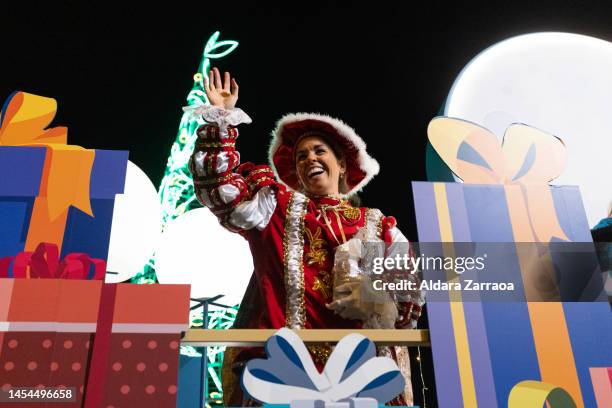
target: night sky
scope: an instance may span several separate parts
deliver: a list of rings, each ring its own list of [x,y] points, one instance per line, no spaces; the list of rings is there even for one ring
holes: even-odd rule
[[[311,3],[279,9],[252,2],[247,8],[231,2],[171,4],[158,9],[124,5],[120,8],[97,6],[85,8],[75,2],[41,8],[30,6],[28,10],[2,10],[2,72],[0,96],[3,100],[15,89],[57,98],[60,108],[54,124],[69,126],[69,143],[91,148],[130,150],[130,158],[148,174],[156,186],[161,180],[171,145],[175,137],[181,113],[206,40],[214,31],[221,31],[221,40],[230,39],[241,42],[235,51],[216,65],[237,77],[241,91],[239,105],[254,119],[253,125],[242,125],[239,147],[244,161],[265,162],[271,128],[283,114],[298,111],[326,113],[346,121],[365,139],[371,153],[381,164],[382,171],[362,193],[363,205],[380,208],[386,215],[394,215],[410,240],[417,240],[411,197],[410,181],[426,179],[424,154],[427,124],[439,111],[456,76],[475,55],[492,44],[516,35],[540,31],[567,31],[612,40],[610,5],[591,6],[576,2],[533,2],[522,5],[513,2],[444,6],[435,1],[418,8],[414,2],[390,3],[376,1],[370,6],[345,6],[338,2],[322,6]]]

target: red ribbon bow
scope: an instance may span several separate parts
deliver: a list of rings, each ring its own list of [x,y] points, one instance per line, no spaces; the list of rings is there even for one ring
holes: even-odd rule
[[[64,259],[60,262],[59,257],[59,251],[57,245],[48,243],[40,243],[33,252],[20,252],[14,257],[5,257],[0,259],[0,278],[8,278],[10,266],[12,261],[13,278],[74,279],[87,280],[92,266],[94,269],[92,280],[103,280],[106,272],[106,262],[101,259],[95,259],[84,253],[71,253],[66,255]]]

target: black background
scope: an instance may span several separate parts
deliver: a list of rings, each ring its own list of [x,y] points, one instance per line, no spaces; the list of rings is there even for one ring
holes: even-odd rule
[[[19,10],[4,10],[1,27],[2,73],[0,96],[3,100],[15,89],[56,98],[60,104],[55,124],[69,125],[69,142],[91,148],[130,150],[130,157],[158,186],[181,115],[206,39],[219,29],[221,38],[240,41],[239,48],[216,64],[236,76],[241,88],[239,106],[251,115],[255,123],[241,128],[240,150],[244,161],[265,162],[270,131],[282,114],[300,111],[326,113],[346,121],[365,139],[371,154],[381,163],[381,172],[362,193],[364,205],[380,208],[386,215],[394,215],[410,240],[417,240],[411,197],[410,180],[425,180],[424,154],[427,124],[439,111],[456,76],[471,59],[488,46],[515,35],[540,31],[568,31],[612,40],[611,5],[584,2],[472,3],[448,5],[432,2],[425,4],[375,1],[357,6],[347,2],[303,3],[279,8],[268,4],[228,2],[170,3],[156,9],[150,6],[84,6],[74,2],[43,6],[29,5]]]

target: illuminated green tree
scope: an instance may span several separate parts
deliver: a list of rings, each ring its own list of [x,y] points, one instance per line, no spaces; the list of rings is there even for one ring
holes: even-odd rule
[[[193,151],[197,137],[196,132],[199,126],[205,123],[201,118],[195,118],[190,114],[186,112],[182,115],[176,138],[171,148],[164,175],[159,188],[158,193],[162,206],[160,218],[162,232],[169,222],[193,208],[201,206],[195,196],[192,177],[188,168],[188,163]],[[194,83],[187,97],[187,106],[209,104],[204,89],[204,76],[210,69],[210,60],[222,58],[234,51],[239,43],[235,41],[218,41],[220,33],[216,31],[207,41],[197,72],[193,76]],[[207,347],[209,391],[207,398],[207,405],[218,404],[222,401],[221,377],[221,369],[225,347]],[[209,320],[208,329],[227,329],[232,326],[239,306],[211,310],[208,314]],[[135,283],[156,283],[154,257],[151,258],[141,272],[131,279]],[[190,324],[192,328],[202,327],[203,323],[202,312],[199,310],[190,314]],[[201,355],[198,351],[192,347],[181,346],[181,353],[188,355]]]
[[[171,148],[166,167],[158,192],[162,206],[162,211],[160,219],[162,231],[169,222],[192,208],[201,206],[195,196],[192,178],[188,168],[188,163],[197,138],[196,131],[200,125],[206,123],[200,118],[193,118],[190,114],[185,112],[182,116],[176,138]],[[209,39],[205,45],[203,55],[197,71],[193,76],[194,84],[187,96],[187,106],[209,104],[204,90],[204,75],[209,71],[211,60],[222,58],[234,51],[239,43],[235,41],[218,41],[220,33],[216,31]],[[142,271],[131,280],[135,283],[152,283],[156,281],[154,260],[153,256]]]

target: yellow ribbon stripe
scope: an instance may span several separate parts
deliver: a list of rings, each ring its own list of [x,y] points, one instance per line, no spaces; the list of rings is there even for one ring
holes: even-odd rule
[[[477,408],[477,402],[476,395],[467,330],[463,305],[460,291],[449,291],[451,316],[455,338],[455,342],[457,357],[463,400],[463,406]],[[454,250],[452,246],[453,238],[452,226],[448,206],[445,183],[434,183],[434,191],[441,241],[443,245],[444,256],[454,256]],[[452,275],[452,271],[447,271],[447,278]]]

